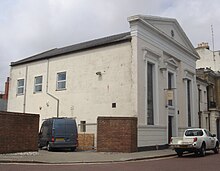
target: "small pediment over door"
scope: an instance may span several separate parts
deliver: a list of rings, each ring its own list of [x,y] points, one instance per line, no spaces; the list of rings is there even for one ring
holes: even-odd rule
[[[177,69],[178,67],[178,62],[173,58],[168,58],[170,59],[166,59],[164,62],[166,65],[172,67],[172,68]]]

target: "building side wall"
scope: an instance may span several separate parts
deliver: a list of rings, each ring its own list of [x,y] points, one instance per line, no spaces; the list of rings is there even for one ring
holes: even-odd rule
[[[118,44],[71,54],[65,55],[58,57],[31,63],[24,65],[16,66],[11,68],[11,76],[8,107],[8,111],[27,112],[35,112],[40,113],[40,122],[46,118],[57,116],[57,99],[59,99],[59,116],[76,117],[77,122],[84,121],[87,123],[96,123],[97,116],[133,116],[133,104],[131,98],[132,83],[131,76],[131,46],[130,42],[126,42]],[[66,90],[58,91],[56,87],[57,75],[58,72],[66,72]],[[26,84],[26,93],[23,95],[16,95],[17,80],[24,77]],[[43,75],[43,88],[42,92],[34,93],[34,77]],[[112,103],[116,103],[116,107],[112,108]],[[98,71],[102,75],[97,75]]]

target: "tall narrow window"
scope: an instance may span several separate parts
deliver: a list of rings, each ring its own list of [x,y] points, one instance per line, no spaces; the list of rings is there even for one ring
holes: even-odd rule
[[[66,72],[59,72],[61,73],[57,73],[57,90],[61,90],[66,89]]]
[[[154,94],[154,81],[153,77],[154,73],[153,74],[154,64],[148,62],[147,65],[147,124],[150,125],[154,125],[154,96],[153,98]]]
[[[35,92],[42,92],[42,87],[43,77],[42,76],[39,76],[35,77],[34,91]]]
[[[19,79],[17,82],[17,95],[21,95],[24,94],[24,79]]]
[[[188,127],[191,127],[191,80],[187,80],[187,103],[188,117]]]
[[[174,79],[173,81],[174,77],[174,74],[170,72],[168,72],[168,90],[173,91],[173,85]],[[173,106],[173,100],[168,100],[168,104],[169,106]]]
[[[199,88],[198,89],[198,110],[199,124],[199,128],[201,128],[201,112],[202,114],[201,109],[202,95],[202,90]]]

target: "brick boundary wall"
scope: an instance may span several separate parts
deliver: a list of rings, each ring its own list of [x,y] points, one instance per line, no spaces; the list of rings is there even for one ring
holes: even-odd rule
[[[98,117],[97,122],[97,151],[100,152],[128,152],[128,153],[137,151],[137,118],[135,117]]]
[[[6,112],[0,111],[0,153],[8,153],[21,152],[34,151],[38,151],[38,141],[39,121],[39,115],[37,114],[29,114],[10,112]]]

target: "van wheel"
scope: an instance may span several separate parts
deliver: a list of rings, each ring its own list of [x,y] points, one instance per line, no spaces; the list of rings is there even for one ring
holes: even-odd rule
[[[76,149],[76,147],[72,147],[70,150],[74,152]]]
[[[47,149],[48,151],[52,151],[52,149],[49,143],[47,145]]]
[[[40,143],[38,143],[38,148],[41,149],[42,149],[42,147]]]

